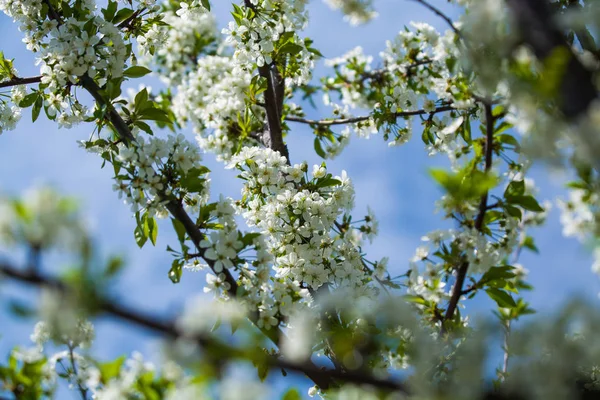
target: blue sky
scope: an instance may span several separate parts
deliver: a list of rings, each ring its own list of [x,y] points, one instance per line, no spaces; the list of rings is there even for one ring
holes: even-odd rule
[[[190,295],[203,292],[204,276],[185,272],[181,284],[173,285],[166,276],[172,259],[164,250],[167,244],[176,244],[175,236],[170,230],[170,224],[162,224],[157,245],[138,249],[133,238],[134,221],[128,207],[123,205],[112,190],[111,169],[100,170],[100,159],[79,149],[76,140],[88,138],[92,128],[89,124],[70,130],[60,129],[42,116],[35,125],[30,123],[30,113],[26,111],[17,129],[0,135],[0,193],[18,195],[34,185],[47,184],[79,199],[83,213],[88,220],[102,257],[117,253],[125,255],[128,267],[113,290],[119,302],[159,315],[175,315]],[[367,204],[374,210],[380,222],[380,235],[367,250],[373,260],[389,255],[393,272],[404,273],[422,235],[440,226],[441,215],[433,213],[435,203],[441,193],[428,177],[427,168],[445,163],[443,159],[428,157],[417,133],[410,142],[402,147],[388,148],[379,134],[368,140],[354,138],[343,154],[327,166],[336,174],[345,168],[357,188],[355,215],[365,215]],[[578,295],[595,302],[600,291],[600,280],[590,272],[591,259],[587,251],[574,240],[562,238],[557,210],[552,210],[545,230],[533,231],[541,254],[524,253],[520,261],[530,270],[530,281],[537,290],[526,295],[533,307],[543,313],[551,312],[567,298]],[[310,4],[311,21],[306,33],[326,57],[336,57],[359,45],[376,58],[386,42],[412,20],[428,22],[445,31],[444,23],[412,0],[375,1],[379,16],[375,21],[363,27],[353,28],[344,22],[340,14],[332,12],[319,0]],[[106,360],[138,349],[151,358],[156,355],[157,339],[145,332],[101,319],[96,323],[98,339],[94,347],[94,354]],[[16,58],[15,64],[23,77],[37,74],[33,56],[26,51],[16,26],[6,16],[0,15],[1,50],[10,58]],[[1,307],[0,312],[0,358],[16,344],[26,344],[34,322],[16,319]],[[321,162],[312,149],[312,135],[305,125],[294,125],[288,140],[292,163],[307,160],[309,164]],[[212,172],[212,195],[238,196],[241,184],[209,154],[204,158]],[[540,199],[551,199],[563,193],[564,176],[541,165],[533,168],[532,176],[541,189]],[[20,286],[4,284],[0,288],[0,301],[3,305],[10,296],[32,299],[36,292]],[[221,27],[229,21],[229,1],[212,0]],[[476,301],[469,304],[470,309],[490,315],[490,301]],[[43,266],[48,273],[59,271],[61,267],[48,262]],[[18,259],[9,251],[1,251],[0,257]],[[326,109],[321,116],[314,110],[307,109],[314,117],[327,116]],[[447,10],[446,1],[432,1]]]

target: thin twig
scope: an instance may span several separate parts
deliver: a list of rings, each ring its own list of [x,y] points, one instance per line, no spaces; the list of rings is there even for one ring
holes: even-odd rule
[[[320,120],[313,120],[292,116],[288,116],[284,118],[287,121],[307,124],[311,125],[326,126],[340,125],[354,123],[362,122],[370,119],[373,116],[365,116],[326,120],[328,119]],[[442,112],[455,110],[455,108],[451,106],[441,106],[432,111],[418,110],[393,113],[394,118],[431,114]]]
[[[453,22],[451,18],[450,18],[440,10],[432,5],[428,2],[424,0],[412,0],[421,4],[425,7],[444,20],[455,33],[460,37],[462,37],[461,32],[456,27]]]
[[[73,352],[73,348],[70,344],[68,347],[69,351],[69,356],[71,364],[77,385],[81,396],[83,400],[87,400],[88,396],[87,397],[88,392],[87,388],[83,386],[79,380],[79,378]]]

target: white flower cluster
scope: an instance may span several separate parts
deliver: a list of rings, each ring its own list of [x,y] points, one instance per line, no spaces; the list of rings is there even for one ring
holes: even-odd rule
[[[286,165],[286,159],[270,149],[262,149],[254,147],[244,149],[232,159],[230,166],[235,166],[242,171],[241,176],[246,182],[242,192],[245,201],[240,207],[249,226],[257,226],[266,237],[268,249],[276,258],[274,267],[278,278],[287,277],[312,289],[316,289],[327,283],[345,286],[362,287],[366,278],[365,271],[360,254],[348,237],[332,237],[330,232],[340,214],[351,209],[353,205],[354,193],[353,186],[344,171],[341,176],[333,178],[323,166],[314,165],[311,179],[305,179],[306,164],[290,166]]]
[[[245,92],[250,85],[251,74],[232,64],[231,58],[218,56],[207,56],[199,59],[195,70],[189,73],[182,84],[178,87],[178,91],[173,101],[173,110],[181,125],[189,120],[198,136],[198,142],[204,150],[214,152],[220,160],[229,160],[241,139],[233,128],[237,122],[239,116],[246,108],[246,96]],[[262,110],[256,109],[256,113],[260,114]]]
[[[120,368],[118,375],[102,385],[89,385],[94,394],[94,399],[105,400],[128,398],[136,397],[140,394],[136,386],[137,381],[145,374],[151,373],[155,373],[155,366],[149,362],[145,362],[142,354],[138,352],[134,352],[131,357],[125,361],[124,366]]]
[[[308,291],[299,287],[297,283],[284,279],[273,279],[270,275],[270,266],[274,260],[269,252],[263,235],[253,234],[252,239],[252,246],[254,250],[254,259],[251,266],[247,263],[235,266],[240,272],[240,286],[244,289],[240,297],[235,299],[236,306],[223,305],[224,317],[237,315],[247,309],[259,311],[258,326],[268,329],[279,324],[282,316],[288,316],[297,300],[308,298]],[[235,211],[232,200],[221,198],[209,215],[219,223],[221,229],[215,230],[204,240],[199,245],[205,249],[204,258],[214,261],[213,268],[217,275],[210,274],[206,275],[207,284],[204,288],[204,292],[227,297],[230,285],[221,271],[226,268],[232,268],[239,252],[243,247],[234,217]],[[190,306],[181,318],[182,330],[198,333],[206,323],[194,322],[197,318],[189,315],[196,307]],[[192,269],[199,270],[198,264],[194,264]]]
[[[11,104],[3,100],[0,100],[0,135],[5,131],[14,130],[21,117],[21,108],[13,104],[17,104],[18,103]]]
[[[244,305],[234,299],[230,299],[226,301],[219,300],[207,301],[206,297],[200,296],[191,298],[187,301],[183,312],[178,318],[176,322],[177,326],[186,336],[190,338],[210,332],[217,324],[225,323],[230,324],[237,324],[243,321],[247,318],[248,312]]]
[[[213,14],[207,12],[205,8],[200,5],[190,6],[186,3],[181,3],[182,8],[175,12],[167,11],[163,13],[163,21],[169,26],[164,26],[156,24],[152,25],[147,32],[137,38],[138,48],[143,56],[143,62],[153,67],[154,71],[168,84],[179,84],[184,77],[187,70],[195,68],[195,62],[201,50],[206,46],[215,41],[216,36],[216,22]]]
[[[95,337],[94,326],[88,321],[80,319],[70,328],[60,326],[58,331],[49,324],[43,321],[38,322],[34,328],[34,332],[30,337],[31,341],[35,343],[35,347],[27,348],[21,348],[13,350],[13,357],[26,363],[35,363],[43,360],[46,343],[52,340],[58,346],[66,345],[70,350],[59,351],[48,357],[42,368],[42,384],[49,388],[55,388],[59,376],[56,367],[60,362],[62,371],[60,376],[67,379],[70,390],[79,384],[94,385],[99,381],[99,372],[92,363],[76,351],[77,348],[85,349],[90,347]],[[77,362],[76,372],[72,369],[66,371],[65,364],[69,365]]]
[[[80,3],[81,9],[78,18],[70,17],[60,21],[42,18],[42,1],[9,1],[1,0],[0,9],[20,24],[20,30],[25,33],[25,42],[29,50],[40,53],[42,83],[47,85],[50,93],[45,102],[50,117],[57,117],[60,126],[69,127],[82,121],[88,116],[88,109],[72,97],[64,93],[66,85],[77,84],[81,76],[97,77],[98,73],[101,80],[122,76],[128,52],[120,32],[115,25],[106,21],[100,16],[95,14],[95,2],[85,1]]]
[[[110,76],[121,77],[127,52],[120,33],[114,25],[93,14],[95,10],[95,3],[89,1],[81,3],[82,11],[82,20],[68,18],[64,21],[48,20],[41,18],[42,8],[42,0],[22,1],[8,1],[2,0],[0,4],[0,9],[20,24],[20,28],[25,34],[24,40],[29,50],[41,52],[41,58],[44,63],[42,72],[47,83],[53,88],[64,86],[67,82],[76,83],[79,76],[87,75],[94,76],[97,71],[107,71]],[[91,16],[93,23],[87,25],[95,28],[98,32],[90,33],[84,26]]]
[[[563,235],[567,237],[575,237],[582,242],[591,241],[594,246],[593,255],[594,261],[591,268],[594,273],[600,275],[600,246],[592,239],[597,237],[600,230],[598,223],[598,210],[600,210],[600,197],[598,193],[587,190],[574,188],[569,191],[569,200],[557,200],[558,207],[561,211],[560,220],[563,226]]]
[[[347,21],[354,26],[365,23],[376,17],[379,14],[373,10],[372,0],[324,0],[332,9],[341,9]]]
[[[506,224],[500,232],[496,241],[492,241],[484,235],[475,229],[458,230],[454,229],[432,231],[421,239],[427,244],[419,247],[411,261],[411,271],[408,281],[408,292],[424,299],[429,302],[439,303],[450,298],[450,293],[446,291],[447,267],[447,259],[435,255],[443,248],[451,248],[455,246],[460,252],[462,259],[455,259],[455,264],[459,265],[464,262],[469,263],[469,274],[483,274],[492,267],[499,265],[512,253],[515,247],[519,242],[520,232],[518,228],[519,222],[516,218],[506,215]]]
[[[200,247],[205,249],[204,257],[214,261],[213,269],[215,273],[220,274],[224,269],[228,269],[234,267],[234,261],[238,253],[243,248],[243,242],[239,240],[239,236],[235,219],[235,209],[232,204],[232,199],[229,198],[225,199],[222,196],[215,208],[211,213],[211,216],[217,219],[222,228],[212,231],[208,237],[200,242]]]
[[[51,90],[64,87],[67,83],[76,84],[81,76],[95,77],[97,73],[102,73],[105,79],[110,77],[114,78],[122,76],[127,55],[127,49],[120,32],[115,25],[104,20],[99,16],[93,16],[93,24],[87,24],[94,27],[95,33],[88,32],[86,29],[87,20],[80,21],[73,18],[68,18],[59,25],[54,27],[47,33],[51,38],[41,49],[41,58],[44,63],[41,70],[43,76],[42,82],[48,84]]]
[[[430,156],[440,153],[447,155],[452,165],[453,169],[459,169],[458,157],[460,157],[465,146],[467,145],[460,136],[458,130],[465,121],[463,116],[453,119],[447,115],[440,117],[436,114],[430,121],[429,131],[432,139],[426,148]]]
[[[35,325],[34,330],[30,338],[38,347],[42,351],[46,343],[51,340],[55,341],[58,344],[66,344],[72,347],[89,348],[91,345],[95,337],[94,325],[88,321],[79,319],[74,326],[69,329],[67,334],[65,331],[57,332],[46,322],[40,321]]]
[[[576,237],[582,241],[588,233],[596,231],[595,211],[600,205],[600,197],[595,193],[591,193],[582,189],[571,189],[569,192],[569,199],[566,201],[562,200],[558,200],[558,206],[561,211],[561,215],[560,220],[563,226],[563,235],[567,237]]]
[[[475,103],[471,94],[467,89],[471,83],[467,75],[463,74],[458,67],[459,54],[454,32],[448,31],[443,37],[431,26],[421,23],[411,23],[413,30],[401,31],[393,41],[387,41],[386,48],[380,55],[384,66],[379,69],[372,69],[373,57],[365,55],[361,47],[357,47],[340,57],[329,60],[325,63],[334,68],[336,75],[323,80],[324,95],[323,102],[334,107],[333,115],[337,118],[352,118],[351,110],[365,108],[375,110],[372,117],[359,123],[350,125],[359,137],[367,138],[372,134],[377,132],[377,115],[390,116],[403,111],[423,110],[429,113],[434,113],[439,105],[449,105],[459,109],[475,107]],[[436,143],[431,146],[436,151],[445,151],[456,154],[462,147],[452,144],[450,139],[454,139],[457,126],[447,129],[453,122],[445,118],[428,121],[432,129],[430,133]],[[406,143],[412,135],[412,117],[405,115],[403,126],[385,120],[383,131],[386,140],[390,137],[389,145],[394,146]],[[350,130],[347,126],[326,151],[328,156],[336,156],[348,142]],[[332,102],[331,93],[338,93],[341,105]]]
[[[68,249],[78,245],[85,236],[85,226],[76,211],[76,207],[71,199],[63,197],[50,188],[34,188],[25,193],[22,200],[4,198],[0,200],[0,236],[6,243],[27,244],[37,249],[44,249],[55,246],[63,247]]]
[[[114,162],[118,163],[120,171],[115,177],[116,182],[112,187],[125,202],[131,206],[132,213],[145,209],[151,217],[155,216],[162,217],[169,215],[164,205],[168,201],[164,197],[173,195],[184,201],[184,204],[197,208],[200,204],[205,204],[208,198],[209,180],[205,178],[202,190],[189,193],[186,188],[174,184],[200,165],[201,157],[197,147],[191,143],[181,134],[170,135],[165,139],[154,137],[147,139],[140,135],[127,147],[123,143],[119,143]],[[111,151],[108,146],[91,146],[88,151],[102,154],[107,151]]]
[[[325,60],[325,65],[329,67],[333,67],[337,75],[343,79],[337,80],[333,77],[329,77],[325,82],[327,88],[330,90],[334,89],[338,91],[343,105],[350,107],[351,109],[360,108],[373,108],[374,103],[368,100],[364,94],[348,83],[362,79],[361,75],[367,75],[373,72],[372,64],[373,60],[373,56],[365,55],[362,47],[358,46],[339,57]],[[331,104],[330,93],[326,92],[323,100],[326,106]]]
[[[297,309],[311,302],[311,298],[308,290],[301,288],[298,282],[283,278],[270,277],[268,264],[258,265],[253,271],[247,265],[240,284],[245,290],[244,297],[245,303],[252,309],[258,310],[259,314],[259,318],[256,325],[261,328],[269,329],[273,326],[277,326],[283,320],[288,317]],[[259,251],[264,251],[265,243],[262,248],[258,247]]]
[[[276,45],[284,35],[292,33],[292,36],[286,36],[289,41],[292,37],[294,46],[300,46],[297,52],[295,51],[294,59],[298,66],[291,80],[298,85],[309,81],[314,64],[314,57],[296,33],[306,27],[308,20],[308,14],[305,8],[308,0],[249,0],[251,11],[245,8],[241,8],[246,12],[243,18],[230,22],[227,28],[222,29],[222,33],[227,35],[226,42],[235,46],[235,52],[233,58],[235,62],[243,68],[252,69],[253,63],[260,67],[272,63]]]
[[[432,90],[437,99],[453,104],[457,108],[468,108],[474,106],[474,100],[465,93],[465,82],[466,78],[461,72],[453,71],[448,64],[455,64],[460,55],[459,50],[455,42],[455,32],[448,30],[445,35],[441,35],[431,26],[425,23],[411,23],[413,30],[401,31],[393,41],[387,41],[385,50],[380,55],[387,70],[404,78],[395,81],[395,85],[386,100],[403,109],[415,108],[427,100],[427,96]]]

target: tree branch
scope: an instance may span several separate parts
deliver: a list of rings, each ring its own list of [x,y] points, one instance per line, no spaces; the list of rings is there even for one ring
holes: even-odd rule
[[[267,121],[270,140],[269,147],[284,156],[289,164],[289,153],[287,147],[283,141],[281,121],[281,116],[279,111],[278,102],[277,90],[272,71],[268,66],[265,65],[258,68],[260,76],[266,79],[267,83],[267,88],[264,93],[265,99],[265,109],[267,116]]]
[[[100,106],[106,107],[108,113],[107,118],[113,126],[117,134],[124,142],[127,145],[135,141],[135,139],[126,123],[118,113],[114,106],[103,97],[100,92],[100,88],[93,79],[86,75],[85,75],[80,78],[81,86],[86,89]]]
[[[221,342],[208,335],[198,335],[190,337],[180,330],[174,322],[166,321],[142,313],[117,303],[103,300],[98,306],[100,313],[120,320],[129,324],[153,331],[172,339],[183,338],[194,341],[204,349],[216,351],[219,356],[233,360],[252,360],[252,356],[244,351]],[[305,374],[323,389],[327,388],[330,382],[335,381],[357,384],[367,384],[384,390],[408,393],[404,384],[395,381],[376,378],[358,371],[342,371],[316,367],[312,362],[298,363],[285,360],[275,356],[265,355],[263,360],[271,369],[283,369]],[[40,287],[46,287],[55,289],[68,294],[71,290],[66,284],[59,280],[30,271],[26,272],[4,263],[0,263],[0,274],[17,281]]]
[[[462,37],[461,33],[456,27],[453,22],[451,18],[450,18],[444,13],[440,10],[429,3],[425,0],[412,0],[419,3],[425,7],[444,20],[455,33],[460,37]]]
[[[0,88],[10,87],[15,86],[29,84],[40,83],[41,81],[42,76],[40,74],[39,76],[27,77],[25,78],[15,77],[7,81],[1,82],[0,83]]]
[[[463,286],[468,271],[469,263],[465,261],[459,266],[456,279],[448,306],[442,322],[442,332],[445,332],[444,322],[452,319],[460,298],[463,294]],[[492,106],[490,101],[484,103],[486,122],[486,134],[485,159],[485,173],[489,172],[492,166],[493,150],[494,118],[492,114]],[[487,190],[481,197],[479,205],[479,210],[474,223],[475,229],[481,233],[485,216],[487,210],[488,194]]]
[[[369,120],[372,116],[365,116],[326,120],[314,120],[291,116],[285,117],[286,122],[287,121],[320,126],[328,126],[348,124],[361,122]],[[441,106],[432,111],[418,110],[397,112],[392,115],[396,118],[410,116],[423,115],[455,110],[452,106]]]

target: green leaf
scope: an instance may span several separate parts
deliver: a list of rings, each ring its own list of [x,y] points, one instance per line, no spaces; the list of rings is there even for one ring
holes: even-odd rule
[[[39,97],[39,92],[34,92],[27,95],[19,102],[18,106],[22,108],[26,108],[32,105],[36,102]]]
[[[211,9],[211,8],[209,0],[201,0],[201,3],[205,9],[206,8],[209,12]]]
[[[261,233],[253,232],[252,232],[245,234],[242,238],[242,244],[243,242],[244,246],[248,246],[252,245],[254,239],[255,239],[261,236]]]
[[[490,298],[496,302],[499,307],[504,308],[512,308],[517,306],[514,300],[511,295],[504,291],[500,289],[494,288],[490,288],[485,290]]]
[[[135,229],[134,232],[134,237],[136,242],[140,249],[141,248],[142,248],[146,242],[148,238],[144,233],[144,229],[138,225]]]
[[[301,400],[302,398],[300,394],[297,389],[293,388],[291,388],[283,395],[282,400]]]
[[[123,260],[119,257],[114,256],[109,259],[107,266],[103,274],[107,277],[111,277],[115,275],[123,268],[124,264]]]
[[[169,279],[174,283],[179,283],[182,275],[182,266],[180,260],[176,259],[172,261],[172,266],[168,274]]]
[[[156,221],[155,218],[146,218],[146,223],[148,227],[148,236],[150,239],[152,244],[156,246],[156,242],[158,231],[158,226]]]
[[[144,89],[137,93],[134,99],[134,111],[138,111],[141,109],[145,108],[145,107],[148,102],[148,92],[146,88],[144,88]]]
[[[141,66],[132,66],[124,71],[123,74],[124,76],[132,78],[137,78],[142,77],[152,72],[152,71],[145,67]]]
[[[507,213],[513,217],[518,218],[520,221],[522,217],[522,212],[519,208],[512,206],[508,204],[504,204],[503,207]]]
[[[520,146],[519,142],[512,135],[508,134],[500,134],[496,136],[496,140],[502,143],[514,146],[517,152],[519,150]]]
[[[525,248],[526,248],[536,253],[539,253],[539,250],[535,244],[534,238],[530,236],[526,236],[521,245]]]
[[[500,117],[504,114],[505,114],[505,107],[501,105],[498,105],[494,107],[492,111],[492,116],[497,117],[495,118]]]
[[[23,302],[16,300],[9,300],[9,308],[12,313],[17,316],[22,317],[31,317],[36,315],[36,309]]]
[[[437,183],[441,185],[454,200],[457,205],[465,201],[474,199],[479,197],[491,189],[497,184],[498,180],[494,175],[478,170],[473,170],[468,167],[457,173],[452,173],[442,169],[430,169],[430,174]]]
[[[157,108],[147,108],[140,111],[139,115],[140,119],[159,121],[168,123],[172,122],[168,115],[164,110]]]
[[[264,382],[268,375],[269,371],[269,367],[266,362],[259,362],[258,366],[257,367],[258,376],[261,382]]]
[[[186,190],[191,193],[197,193],[201,192],[205,189],[206,185],[206,179],[200,177],[207,173],[208,169],[204,167],[190,169],[186,175],[180,180],[180,186]]]
[[[300,53],[304,48],[304,47],[295,43],[289,42],[288,42],[281,47],[278,52],[281,54],[286,54],[295,55]]]
[[[134,12],[132,9],[129,9],[125,8],[118,11],[111,22],[114,24],[117,24],[125,20],[131,16]]]
[[[471,127],[470,119],[468,116],[465,118],[465,122],[461,125],[460,132],[461,135],[467,144],[469,144],[472,142],[472,138]]]
[[[523,209],[535,212],[543,212],[544,210],[533,196],[528,195],[526,196],[519,196],[511,197],[508,199],[511,203],[522,207]]]
[[[183,224],[178,220],[174,218],[171,218],[172,223],[175,231],[177,235],[179,242],[182,243],[185,241],[186,230]]]
[[[317,180],[316,187],[319,188],[334,186],[337,186],[341,184],[341,181],[331,177],[331,175],[330,175],[323,178]]]
[[[428,305],[428,303],[425,299],[420,296],[412,295],[404,295],[403,298],[407,301],[412,303],[424,305]]]
[[[136,121],[135,120],[134,125],[138,126],[141,130],[149,134],[149,135],[153,135],[153,132],[150,126],[144,122],[142,121]]]
[[[40,114],[41,110],[43,106],[43,99],[40,95],[36,100],[32,109],[32,122],[35,122],[38,118]]]
[[[102,383],[106,384],[111,380],[119,376],[120,371],[122,366],[125,361],[126,357],[122,356],[113,361],[102,363],[98,363],[98,367],[100,371]]]
[[[484,282],[489,282],[500,279],[510,279],[516,277],[513,271],[515,267],[509,266],[499,266],[497,267],[492,267],[482,276],[481,281]]]
[[[240,326],[242,322],[242,321],[238,319],[234,319],[230,322],[231,329],[231,333],[233,336]]]
[[[114,17],[116,13],[117,9],[117,2],[115,1],[109,0],[108,4],[106,8],[107,9],[102,9],[102,12],[106,21],[111,21]]]
[[[322,147],[319,137],[315,137],[314,142],[314,148],[316,153],[322,158],[326,158],[326,154]]]
[[[514,181],[510,182],[506,189],[504,193],[504,197],[511,198],[509,197],[523,196],[525,192],[525,183],[522,179],[521,181]]]

